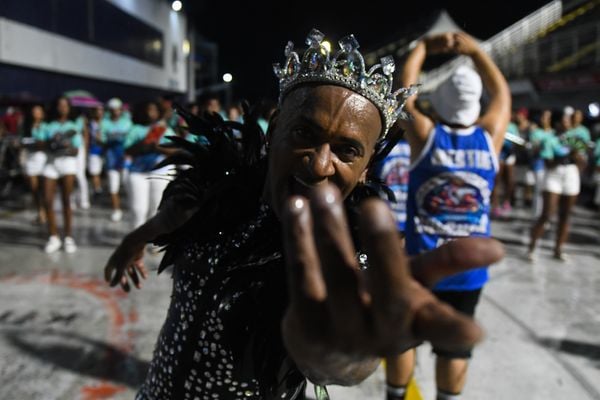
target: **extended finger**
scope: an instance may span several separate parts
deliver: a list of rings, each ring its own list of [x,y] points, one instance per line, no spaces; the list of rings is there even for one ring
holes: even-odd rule
[[[318,255],[321,262],[322,273],[327,287],[327,299],[333,315],[344,321],[358,316],[357,307],[361,301],[359,271],[356,256],[339,191],[332,184],[312,190],[310,198],[310,207],[312,214],[314,238]]]
[[[104,270],[104,278],[106,282],[111,283],[112,279],[112,274],[114,269],[112,263],[109,262],[105,267]]]
[[[139,278],[134,265],[131,265],[128,269],[127,271],[134,285],[137,289],[140,289],[141,287],[140,278]]]
[[[417,256],[413,257],[410,263],[414,278],[427,287],[431,287],[440,280],[445,277],[472,269],[487,266],[496,262],[503,258],[504,254],[504,250],[502,244],[495,239],[487,238],[462,238],[447,243],[435,249]]]
[[[306,198],[298,196],[293,196],[287,202],[283,213],[284,245],[289,288],[292,303],[298,303],[308,300],[320,302],[325,300],[327,295],[325,285],[321,274],[320,265],[315,246],[312,229],[312,219]]]
[[[367,199],[361,207],[360,234],[362,243],[367,251],[369,268],[368,270],[370,290],[376,309],[386,308],[395,304],[397,299],[402,298],[407,287],[410,277],[408,269],[408,260],[405,254],[393,217],[389,208],[383,201],[376,199]]]
[[[435,347],[450,351],[465,350],[472,348],[475,344],[481,340],[483,336],[483,332],[474,320],[465,315],[458,312],[448,305],[435,299],[417,309],[413,323],[413,330],[414,334],[417,339],[431,342]]]
[[[122,279],[124,275],[124,271],[122,268],[116,267],[118,268],[114,268],[114,271],[111,283],[110,282],[110,286],[114,286],[113,287],[119,284]]]
[[[125,292],[129,292],[130,290],[130,286],[126,275],[123,275],[120,280],[120,284],[122,288]]]
[[[148,275],[148,271],[144,264],[142,259],[138,259],[140,260],[135,261],[134,265],[137,270],[143,279],[147,279]]]

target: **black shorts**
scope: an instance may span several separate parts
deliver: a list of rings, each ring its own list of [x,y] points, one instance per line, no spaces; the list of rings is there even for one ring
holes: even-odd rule
[[[470,317],[474,317],[475,309],[479,301],[482,289],[476,289],[478,290],[464,291],[435,291],[433,292],[436,297],[449,305],[456,310]],[[472,354],[472,348],[468,348],[461,350],[445,350],[434,347],[433,352],[440,357],[466,359],[470,358]]]

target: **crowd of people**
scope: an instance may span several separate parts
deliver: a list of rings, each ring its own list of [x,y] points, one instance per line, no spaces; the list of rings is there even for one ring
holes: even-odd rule
[[[581,179],[600,175],[600,138],[594,143],[580,110],[565,107],[559,119],[553,119],[551,110],[512,110],[508,83],[490,57],[465,33],[446,33],[424,39],[413,47],[399,75],[402,91],[392,92],[393,63],[383,58],[381,75],[369,75],[348,60],[360,59],[355,37],[343,39],[335,59],[329,57],[320,32],[312,31],[307,40],[308,49],[302,58],[287,45],[285,68],[275,67],[281,90],[280,104],[246,121],[242,107],[230,107],[224,114],[216,98],[189,105],[185,118],[174,112],[171,98],[137,104],[130,112],[117,97],[75,118],[68,99],[60,96],[47,111],[38,104],[27,110],[23,122],[10,127],[22,136],[24,169],[40,222],[48,225],[49,238],[44,251],[77,251],[72,231],[73,188],[78,187],[79,207],[90,208],[88,175],[93,193],[101,193],[106,176],[114,221],[122,220],[121,187],[126,187],[132,229],[107,262],[105,279],[128,290],[146,275],[141,251],[148,242],[167,248],[161,267],[173,267],[172,302],[146,379],[137,399],[204,398],[302,398],[306,377],[318,385],[359,383],[375,370],[381,357],[387,358],[387,400],[404,400],[414,369],[416,345],[430,340],[436,357],[437,400],[459,399],[464,388],[471,351],[482,334],[472,318],[488,277],[487,266],[502,258],[502,249],[491,237],[491,218],[507,217],[518,200],[531,209],[532,227],[527,259],[536,261],[536,243],[554,214],[559,213],[554,257],[565,260],[562,249],[568,235],[569,218],[581,189]],[[475,67],[461,66],[429,96],[430,110],[413,93],[426,57],[442,52],[468,56]],[[183,163],[176,175],[168,169],[183,146],[168,145],[170,135],[202,144],[204,161]],[[55,196],[58,187],[64,221],[62,236],[57,229]],[[188,131],[195,117],[213,128],[205,133]],[[373,197],[370,188],[388,199],[393,213]],[[236,139],[238,144],[229,148],[215,132]],[[484,88],[490,97],[482,113],[481,99]],[[596,189],[595,204],[600,206],[600,189]],[[234,129],[223,120],[240,122]],[[215,171],[193,171],[201,166]],[[517,181],[524,188],[517,196]],[[221,113],[222,119],[206,118]]]
[[[4,168],[18,170],[25,178],[36,213],[35,224],[47,225],[49,237],[44,249],[47,254],[63,249],[66,253],[73,253],[78,249],[73,234],[73,208],[89,209],[103,192],[109,191],[111,207],[110,221],[117,222],[123,220],[124,212],[121,204],[122,188],[127,192],[129,217],[132,227],[138,227],[156,212],[164,190],[172,176],[168,167],[154,168],[172,151],[168,149],[169,136],[178,136],[193,141],[201,139],[189,134],[182,120],[173,110],[173,97],[166,96],[154,101],[139,102],[130,108],[118,98],[111,98],[106,103],[86,108],[74,108],[67,97],[59,96],[50,105],[34,104],[22,108],[8,107],[0,120],[0,130],[5,147]],[[224,120],[243,121],[242,105],[232,105],[224,112],[217,96],[206,95],[199,102],[186,105],[192,114],[207,112],[218,113]],[[62,233],[58,230],[55,211],[63,211]],[[267,109],[260,122],[266,129]],[[60,201],[56,201],[58,190]]]

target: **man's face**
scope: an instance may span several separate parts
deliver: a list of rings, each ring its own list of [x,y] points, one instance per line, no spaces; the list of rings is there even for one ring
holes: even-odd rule
[[[70,111],[70,106],[68,100],[64,98],[60,98],[57,104],[57,111],[59,116],[64,117],[68,116],[68,115]]]
[[[286,96],[279,114],[270,126],[269,137],[270,146],[266,193],[267,198],[277,215],[281,215],[281,210],[285,200],[292,194],[307,196],[310,187],[331,183],[336,185],[344,198],[348,196],[362,177],[367,167],[382,129],[382,121],[378,110],[370,101],[350,90],[332,85],[302,87],[295,89]]]
[[[120,108],[111,108],[110,111],[110,115],[113,120],[119,119],[122,114],[122,109]]]
[[[583,112],[580,110],[576,110],[573,115],[573,124],[574,126],[578,126],[582,124],[583,120]]]

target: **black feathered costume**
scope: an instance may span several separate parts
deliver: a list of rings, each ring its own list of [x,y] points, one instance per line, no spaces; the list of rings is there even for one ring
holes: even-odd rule
[[[291,399],[304,399],[305,378],[288,355],[282,342],[281,323],[288,302],[280,223],[270,208],[261,198],[265,182],[267,162],[264,134],[257,123],[257,113],[245,105],[245,124],[223,120],[216,114],[195,117],[183,110],[177,110],[185,119],[191,133],[205,136],[209,144],[193,143],[176,137],[171,139],[179,151],[156,168],[169,164],[186,164],[192,167],[180,171],[164,192],[162,205],[199,209],[181,228],[155,239],[155,244],[165,246],[165,253],[158,272],[172,266],[173,290],[167,317],[159,336],[147,377],[137,396],[136,400]],[[375,183],[358,186],[346,201],[351,227],[355,211],[354,205],[367,196],[380,194],[384,187]],[[395,138],[379,143],[374,160],[383,158],[395,142]]]

